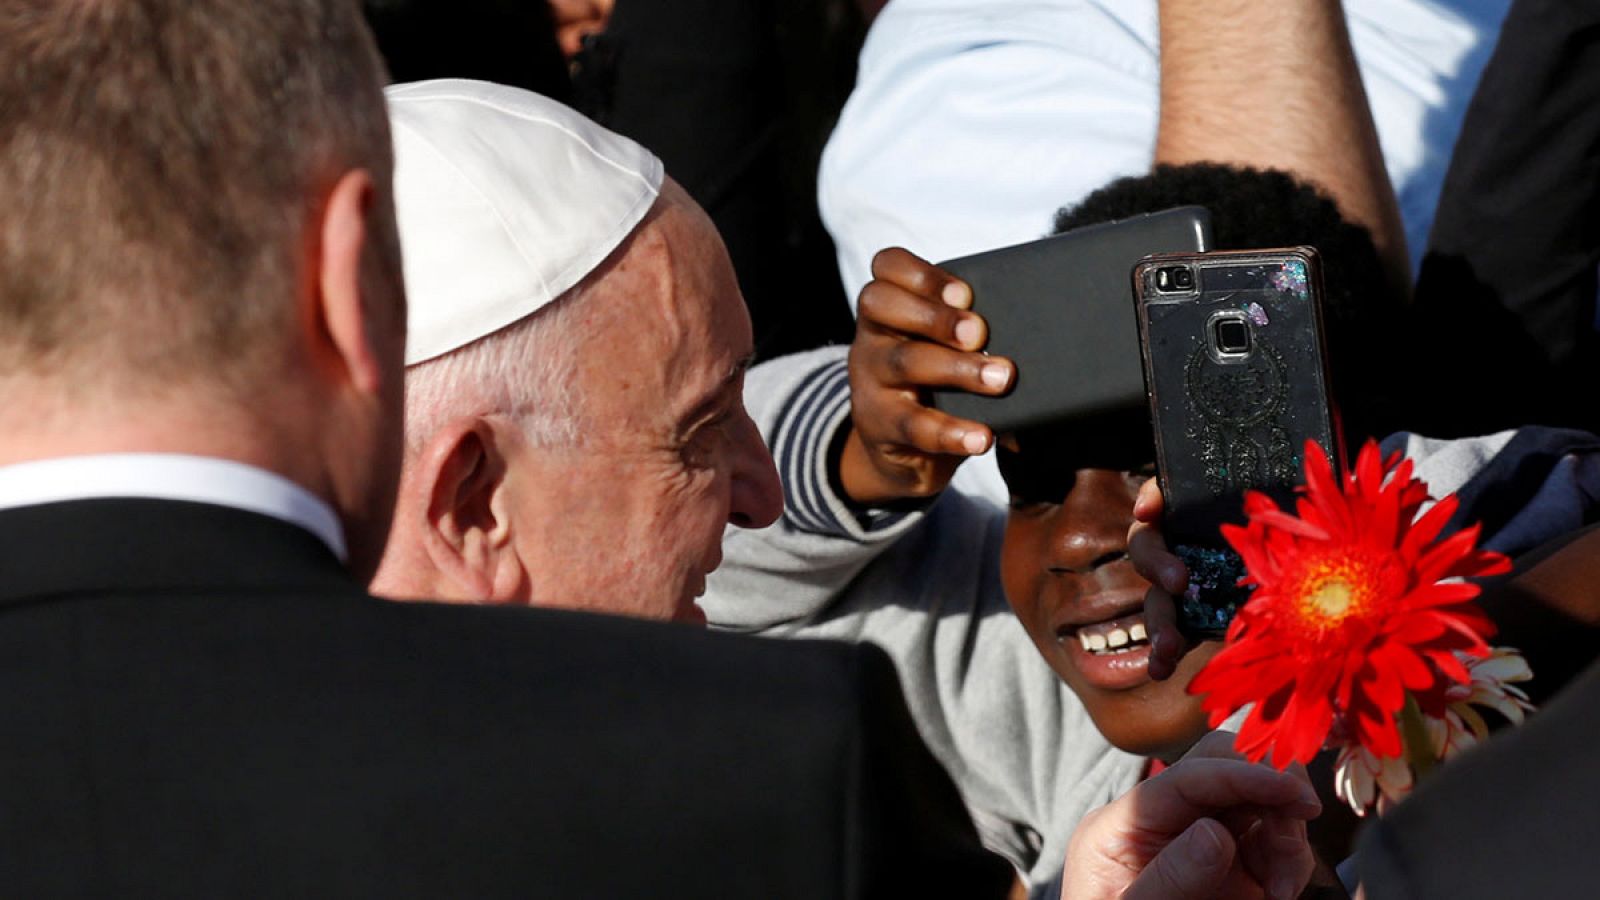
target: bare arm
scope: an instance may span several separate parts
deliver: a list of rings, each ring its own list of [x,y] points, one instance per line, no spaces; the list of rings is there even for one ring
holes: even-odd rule
[[[1339,0],[1160,0],[1161,84],[1156,163],[1180,164],[1205,161],[1282,169],[1318,186],[1331,195],[1346,218],[1368,228],[1396,286],[1409,293],[1409,265],[1403,228]]]

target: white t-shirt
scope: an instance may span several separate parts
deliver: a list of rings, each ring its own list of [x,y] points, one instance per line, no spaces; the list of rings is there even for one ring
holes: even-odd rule
[[[1153,158],[1158,109],[1159,59],[1156,0],[892,0],[876,20],[861,53],[857,85],[825,150],[818,178],[822,217],[838,247],[842,277],[852,308],[877,250],[898,245],[936,261],[1033,239],[1050,232],[1054,212],[1117,177],[1148,171]],[[1420,259],[1452,148],[1465,111],[1509,5],[1509,0],[1346,0],[1347,19],[1388,168],[1397,192],[1413,261]],[[1263,48],[1263,52],[1294,53],[1290,48]]]

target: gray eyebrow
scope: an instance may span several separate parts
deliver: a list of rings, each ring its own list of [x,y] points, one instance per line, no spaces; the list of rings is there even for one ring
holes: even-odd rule
[[[694,405],[680,421],[679,426],[682,436],[686,437],[689,430],[708,417],[713,409],[722,401],[729,388],[739,380],[755,362],[755,353],[751,352],[735,362],[721,381]]]

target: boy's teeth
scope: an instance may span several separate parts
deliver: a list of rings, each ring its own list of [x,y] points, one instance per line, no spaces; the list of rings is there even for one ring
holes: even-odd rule
[[[1148,642],[1146,625],[1137,613],[1117,620],[1082,626],[1077,629],[1077,635],[1084,651],[1095,654],[1128,652]]]

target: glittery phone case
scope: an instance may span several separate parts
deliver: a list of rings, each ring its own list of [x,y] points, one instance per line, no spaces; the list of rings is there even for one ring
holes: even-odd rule
[[[1146,258],[1135,270],[1136,307],[1152,425],[1156,436],[1158,473],[1166,508],[1163,529],[1169,543],[1191,568],[1189,594],[1180,600],[1180,621],[1193,637],[1221,634],[1246,594],[1234,585],[1243,568],[1218,531],[1221,523],[1243,523],[1242,496],[1249,489],[1263,490],[1282,504],[1292,502],[1307,439],[1315,440],[1338,466],[1342,458],[1326,373],[1318,257],[1312,248],[1163,255]]]

